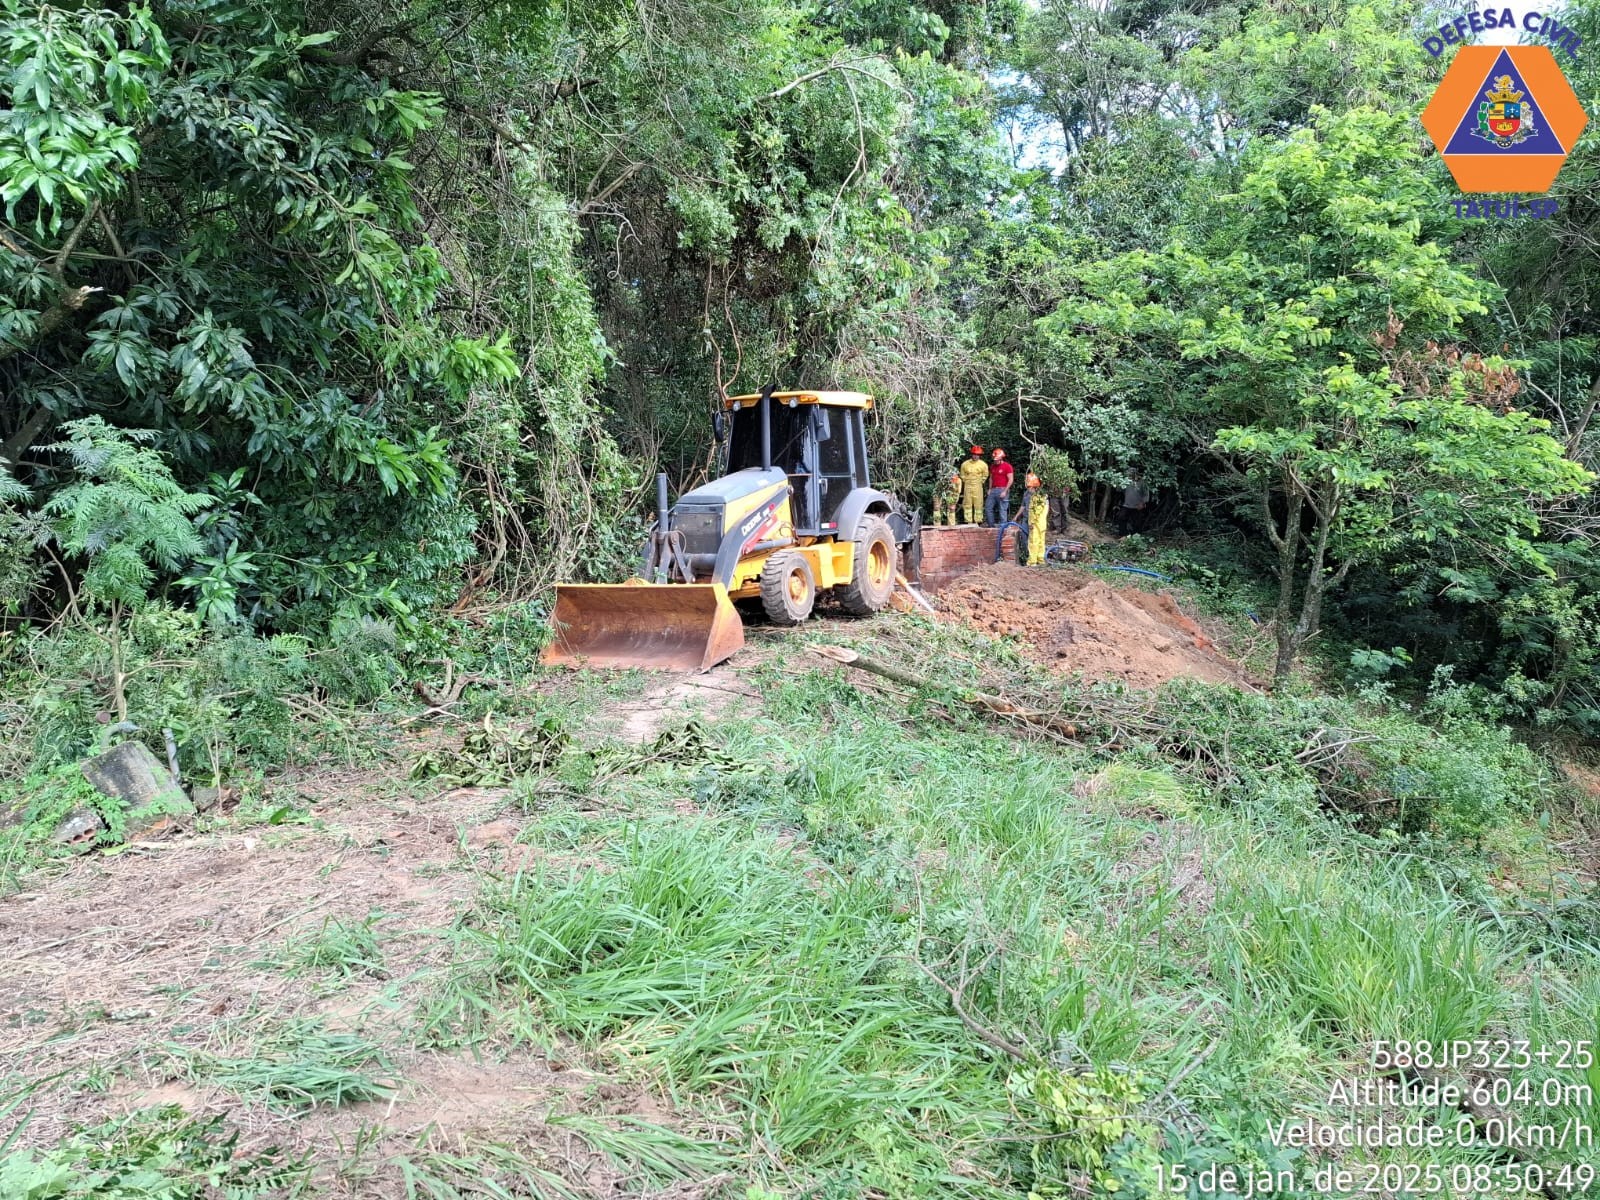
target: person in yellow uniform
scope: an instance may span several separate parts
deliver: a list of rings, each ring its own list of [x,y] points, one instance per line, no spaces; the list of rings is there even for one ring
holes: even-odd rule
[[[935,493],[933,504],[933,517],[932,524],[936,526],[943,525],[954,526],[957,522],[957,513],[963,488],[961,476],[956,472],[952,472],[948,479]]]
[[[983,458],[983,446],[972,446],[970,457],[960,465],[959,474],[962,483],[961,504],[963,524],[977,524],[982,521],[984,500],[990,473],[989,465]]]
[[[1043,564],[1049,514],[1049,499],[1037,475],[1030,471],[1026,477],[1026,488],[1024,504],[1028,528],[1028,545],[1027,565],[1038,565]]]

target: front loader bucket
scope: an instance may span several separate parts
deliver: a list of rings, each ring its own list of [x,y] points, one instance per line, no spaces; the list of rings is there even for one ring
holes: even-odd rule
[[[638,581],[616,585],[557,585],[552,639],[540,656],[545,665],[567,664],[603,668],[638,668],[676,670],[706,670],[732,655],[745,642],[741,620],[722,584],[654,584]]]

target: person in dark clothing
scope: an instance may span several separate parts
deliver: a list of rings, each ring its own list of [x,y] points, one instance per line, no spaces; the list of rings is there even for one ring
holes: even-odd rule
[[[1068,532],[1070,525],[1070,508],[1072,497],[1072,486],[1068,484],[1048,496],[1049,526],[1051,530],[1062,533]]]
[[[1130,483],[1124,488],[1122,502],[1117,511],[1115,524],[1118,536],[1143,532],[1150,498],[1150,494],[1143,482],[1142,471],[1136,469],[1130,472]]]

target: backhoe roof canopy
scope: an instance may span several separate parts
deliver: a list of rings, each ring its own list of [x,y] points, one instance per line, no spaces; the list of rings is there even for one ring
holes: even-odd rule
[[[786,405],[790,403],[871,409],[873,400],[872,394],[854,391],[805,390],[773,391],[772,400]],[[760,399],[759,393],[728,397],[724,406],[731,409],[756,406]]]

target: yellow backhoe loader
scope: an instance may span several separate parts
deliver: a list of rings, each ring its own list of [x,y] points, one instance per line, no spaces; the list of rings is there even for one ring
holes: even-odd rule
[[[743,626],[734,601],[757,601],[773,624],[797,625],[810,615],[819,593],[831,592],[845,611],[860,615],[887,607],[900,570],[915,573],[920,555],[920,518],[892,495],[871,487],[863,422],[873,400],[865,393],[838,391],[776,391],[769,386],[759,394],[730,397],[715,419],[716,436],[725,449],[725,474],[682,495],[669,509],[667,477],[657,478],[657,519],[645,550],[641,576],[620,584],[562,584],[556,590],[551,639],[540,661],[611,668],[707,669],[733,654],[744,643]]]

